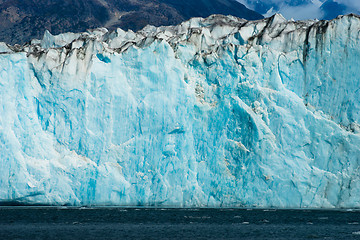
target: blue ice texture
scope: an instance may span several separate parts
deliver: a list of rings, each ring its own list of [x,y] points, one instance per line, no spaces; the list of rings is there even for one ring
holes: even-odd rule
[[[20,49],[0,43],[0,200],[46,204],[193,207],[269,207],[292,208],[360,208],[360,18],[352,15],[339,17],[331,21],[287,21],[279,14],[267,19],[251,22],[229,16],[215,15],[205,19],[195,18],[176,26],[158,28],[148,26],[136,33],[119,29],[111,33],[102,28],[79,34],[68,33],[55,36],[46,31],[42,40],[34,40]]]

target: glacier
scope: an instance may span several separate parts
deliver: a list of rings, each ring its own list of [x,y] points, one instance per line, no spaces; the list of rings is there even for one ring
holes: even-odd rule
[[[55,36],[46,31],[42,40],[34,40],[23,46],[0,43],[0,200],[53,205],[94,205],[189,207],[268,207],[291,208],[360,208],[360,18],[355,15],[340,16],[332,21],[288,21],[278,14],[264,20],[248,21],[231,16],[213,15],[207,18],[194,18],[176,26],[158,27],[148,26],[136,33],[119,29],[112,32],[101,28],[82,33],[66,33]]]

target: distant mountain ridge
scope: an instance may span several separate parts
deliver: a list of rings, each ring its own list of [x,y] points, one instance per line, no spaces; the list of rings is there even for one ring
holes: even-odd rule
[[[46,29],[55,34],[66,32],[80,32],[90,28],[105,27],[112,29],[119,27],[125,30],[131,29],[136,31],[149,24],[156,26],[165,25],[175,25],[192,17],[206,17],[212,14],[217,14],[232,15],[250,20],[263,19],[262,15],[245,7],[244,5],[234,0],[199,0],[195,1],[187,0],[182,1],[172,0],[67,0],[60,1],[54,0],[0,0],[0,40],[9,43],[23,43],[35,38],[41,38]]]

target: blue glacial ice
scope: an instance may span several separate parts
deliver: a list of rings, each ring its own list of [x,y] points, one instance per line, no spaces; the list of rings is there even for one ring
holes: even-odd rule
[[[352,15],[339,17],[331,21],[287,21],[280,15],[257,21],[247,21],[229,16],[214,15],[206,19],[195,18],[176,26],[154,28],[150,25],[136,33],[130,31],[98,29],[78,34],[68,33],[55,36],[46,31],[43,39],[21,47],[0,43],[0,201],[22,201],[30,203],[82,205],[127,205],[193,207],[313,207],[331,208],[336,207],[359,208],[360,202],[360,18]]]

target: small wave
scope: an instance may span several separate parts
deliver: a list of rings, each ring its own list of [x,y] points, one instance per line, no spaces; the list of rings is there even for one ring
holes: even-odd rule
[[[184,216],[184,218],[195,219],[208,219],[212,217],[208,216]]]

